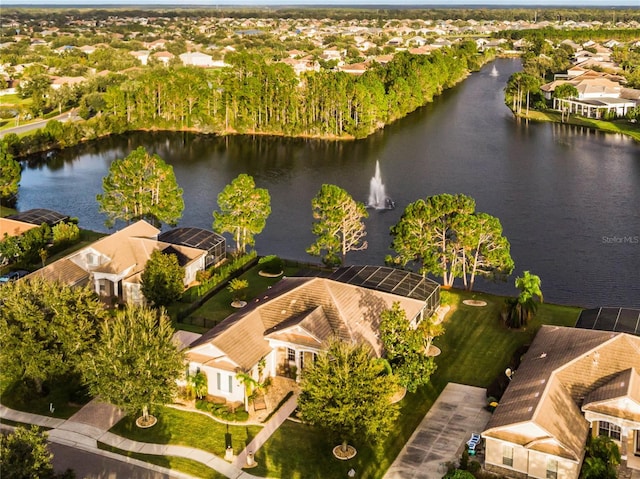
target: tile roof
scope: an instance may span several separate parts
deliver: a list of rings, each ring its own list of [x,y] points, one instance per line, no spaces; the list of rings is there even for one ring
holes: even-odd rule
[[[4,218],[0,218],[0,240],[4,238],[5,235],[12,237],[13,236],[19,236],[25,232],[31,229],[39,227],[37,225],[28,223],[21,221],[2,217]]]
[[[74,286],[87,284],[90,277],[89,273],[81,268],[75,263],[68,258],[63,258],[30,274],[25,278],[42,278],[46,280]]]
[[[582,407],[582,411],[589,411],[640,422],[640,376],[635,368],[630,368],[616,375],[608,382],[585,397],[584,403]],[[625,408],[620,407],[621,400],[625,404]]]
[[[130,282],[139,282],[140,276],[152,252],[156,250],[165,250],[176,253],[181,260],[181,264],[187,264],[207,253],[203,250],[160,242],[155,239],[159,230],[143,220],[139,221],[97,241],[86,247],[33,273],[33,275],[70,284],[77,284],[81,281],[88,280],[90,272],[82,268],[74,259],[88,250],[92,250],[102,255],[108,260],[90,271],[116,275],[125,275],[125,279]]]
[[[298,278],[282,279],[262,297],[251,302],[242,310],[232,315],[205,334],[191,345],[191,350],[197,353],[200,346],[209,343],[227,354],[230,359],[247,371],[271,350],[265,335],[273,336],[280,331],[295,335],[298,340],[316,344],[314,336],[322,341],[334,335],[346,341],[367,342],[372,346],[376,354],[380,355],[382,346],[377,334],[381,311],[391,308],[393,302],[398,301],[410,320],[418,315],[425,305],[424,301],[399,296],[346,284],[324,278]],[[301,330],[305,330],[307,334],[301,334]]]
[[[489,422],[483,435],[511,441],[533,449],[542,447],[554,449],[559,456],[580,460],[589,426],[579,409],[585,397],[605,384],[616,374],[631,367],[640,368],[640,338],[628,334],[550,326],[542,326]]]

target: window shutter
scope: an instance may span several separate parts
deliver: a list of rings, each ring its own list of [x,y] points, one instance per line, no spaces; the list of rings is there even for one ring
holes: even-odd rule
[[[217,388],[220,392],[221,388],[221,376],[220,372],[217,372]]]
[[[229,378],[229,392],[232,393],[233,391],[233,376],[230,375],[228,378]]]

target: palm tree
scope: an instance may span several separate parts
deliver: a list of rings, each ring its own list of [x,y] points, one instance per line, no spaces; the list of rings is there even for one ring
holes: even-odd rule
[[[579,93],[575,86],[569,83],[565,83],[556,87],[553,93],[554,99],[563,100],[563,99],[578,98]],[[558,106],[561,110],[561,122],[565,122],[565,112],[566,108],[562,107],[559,101]],[[567,110],[567,122],[569,118],[569,113]]]
[[[194,375],[190,375],[187,380],[188,387],[193,393],[197,399],[201,399],[208,394],[208,387],[207,376],[203,372],[199,371]]]
[[[506,306],[507,308],[505,320],[508,326],[518,328],[526,325],[533,316],[537,310],[537,303],[535,300],[536,296],[543,303],[543,296],[541,290],[541,281],[539,276],[531,274],[529,271],[525,271],[522,277],[515,278],[515,286],[521,290],[517,298],[510,298],[506,300]]]

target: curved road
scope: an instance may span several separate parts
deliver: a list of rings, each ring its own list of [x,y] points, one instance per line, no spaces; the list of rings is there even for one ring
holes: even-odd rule
[[[5,129],[0,132],[0,138],[4,137],[6,134],[11,133],[20,134],[35,130],[46,126],[47,122],[54,119],[63,122],[72,121],[76,121],[82,118],[78,116],[76,111],[72,110],[72,111],[63,113],[49,119],[45,119],[36,121],[22,125]]]

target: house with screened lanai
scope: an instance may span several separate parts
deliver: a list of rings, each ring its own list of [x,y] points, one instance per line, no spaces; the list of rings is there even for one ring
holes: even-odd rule
[[[330,338],[337,337],[345,341],[354,341],[368,343],[375,355],[380,356],[383,350],[378,331],[381,312],[392,307],[394,302],[399,302],[409,321],[414,325],[435,312],[439,305],[439,284],[414,273],[385,267],[363,266],[353,266],[339,269],[328,277],[291,277],[282,279],[262,296],[254,300],[190,344],[187,353],[190,372],[202,371],[208,376],[208,394],[232,402],[245,402],[245,389],[235,376],[239,373],[247,373],[257,380],[261,368],[263,376],[285,376],[297,379],[304,368],[312,362]]]

